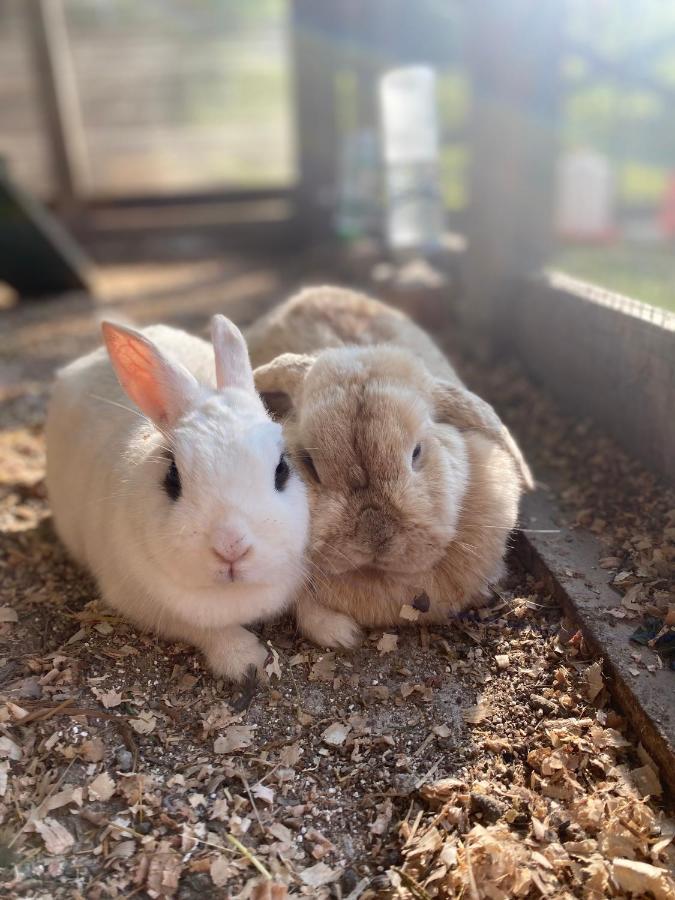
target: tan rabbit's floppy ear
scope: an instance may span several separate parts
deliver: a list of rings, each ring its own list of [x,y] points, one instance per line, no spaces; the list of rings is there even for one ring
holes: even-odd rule
[[[532,474],[519,448],[511,434],[490,405],[475,394],[460,386],[437,378],[434,390],[434,401],[438,420],[463,430],[477,430],[502,445],[512,457],[524,487],[531,490],[534,486]]]
[[[211,320],[211,335],[215,358],[217,389],[238,388],[254,392],[254,380],[247,347],[244,337],[235,324],[222,315],[214,315]]]
[[[269,411],[274,415],[279,416],[285,415],[293,405],[307,373],[314,362],[314,357],[302,354],[286,353],[263,365],[254,370],[253,375],[256,387]]]
[[[105,343],[113,368],[124,391],[143,413],[160,427],[171,427],[196,399],[199,389],[198,383],[192,374],[179,363],[168,360],[148,338],[130,328],[104,321],[101,326]]]

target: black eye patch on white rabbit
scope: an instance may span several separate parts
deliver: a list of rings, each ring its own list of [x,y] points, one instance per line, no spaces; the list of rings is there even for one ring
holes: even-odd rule
[[[57,531],[72,556],[96,575],[104,600],[138,626],[173,640],[183,640],[202,650],[213,673],[238,681],[263,667],[267,650],[244,625],[275,615],[286,606],[301,581],[308,522],[306,488],[285,454],[281,426],[270,419],[255,389],[246,344],[237,327],[221,315],[212,319],[212,344],[161,324],[139,331],[103,322],[104,347],[75,361],[58,373],[47,418],[47,485]]]
[[[178,471],[173,453],[169,453],[167,458],[169,465],[163,480],[163,487],[168,497],[173,501],[177,501],[181,495],[182,487],[180,475]]]

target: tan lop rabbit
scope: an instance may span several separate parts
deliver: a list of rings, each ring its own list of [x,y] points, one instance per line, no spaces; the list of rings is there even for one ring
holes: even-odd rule
[[[517,518],[520,493],[532,485],[531,474],[515,442],[490,405],[466,389],[431,338],[402,313],[356,292],[334,287],[307,288],[253,324],[247,335],[257,388],[272,411],[283,415],[287,444],[309,488],[311,517],[310,538],[311,585],[303,588],[296,605],[299,629],[319,645],[353,647],[360,639],[360,625],[386,627],[402,622],[402,607],[415,605],[424,621],[439,622],[481,601],[503,573],[506,542]]]

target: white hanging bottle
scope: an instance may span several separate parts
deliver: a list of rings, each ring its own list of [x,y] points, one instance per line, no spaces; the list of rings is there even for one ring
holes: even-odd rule
[[[336,230],[339,236],[346,240],[356,240],[376,233],[380,222],[380,172],[377,133],[372,129],[361,129],[347,135],[343,144],[338,187],[338,198],[336,214]]]
[[[555,213],[555,224],[559,235],[564,238],[579,241],[601,241],[610,239],[615,234],[614,211],[615,187],[611,163],[607,156],[592,149],[580,148],[567,153],[558,160]]]
[[[434,70],[427,66],[410,66],[389,71],[380,78],[380,103],[387,200],[387,239],[392,250],[416,250],[431,252],[439,247],[444,231],[444,209],[439,176],[439,148],[436,95],[436,79]]]

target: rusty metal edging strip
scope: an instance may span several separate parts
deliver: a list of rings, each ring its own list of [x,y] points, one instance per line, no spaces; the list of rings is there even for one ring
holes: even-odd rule
[[[662,781],[670,796],[675,798],[675,673],[665,669],[652,673],[641,667],[635,677],[636,664],[630,653],[639,652],[645,662],[656,662],[656,654],[647,648],[630,643],[630,636],[637,626],[637,621],[612,620],[606,609],[620,606],[620,596],[611,586],[612,575],[598,566],[602,546],[592,534],[561,527],[561,515],[552,501],[539,491],[525,499],[521,519],[525,531],[517,534],[514,551],[532,574],[544,580],[553,597],[579,626],[591,651],[602,659],[608,688],[645,748],[659,768]]]

